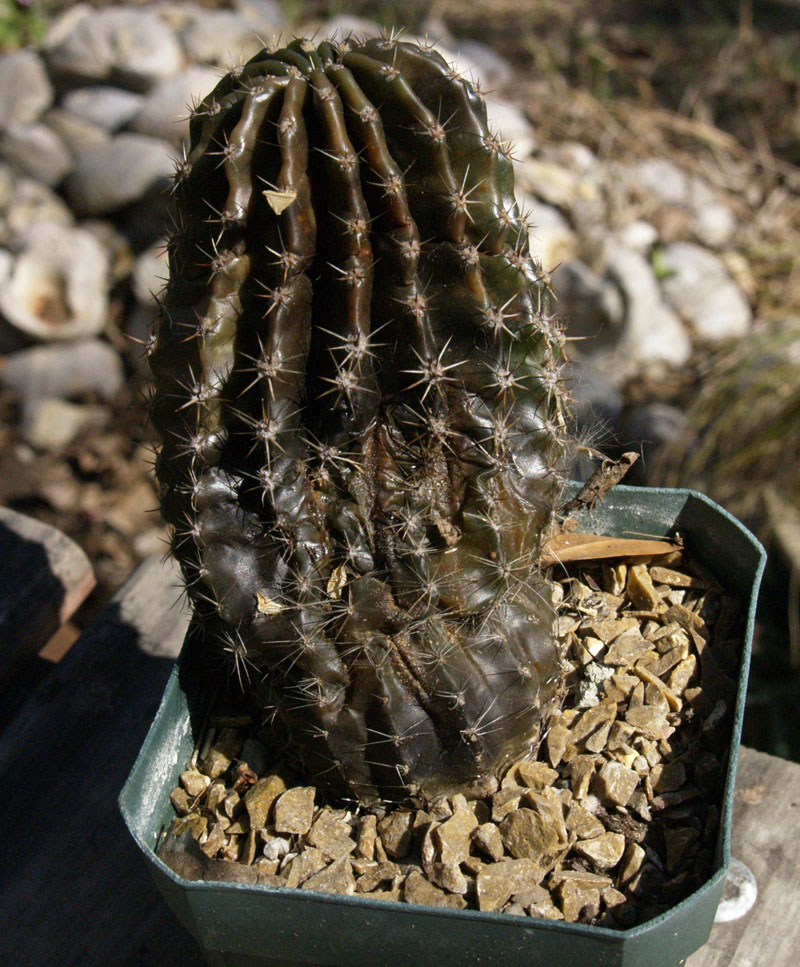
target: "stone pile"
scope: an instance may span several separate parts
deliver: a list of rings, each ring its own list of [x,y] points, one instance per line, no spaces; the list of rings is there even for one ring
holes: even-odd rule
[[[250,729],[230,725],[211,730],[171,797],[177,816],[160,850],[161,859],[183,876],[290,887],[458,909],[467,908],[625,928],[656,915],[697,888],[710,874],[719,814],[724,756],[731,728],[742,627],[739,603],[725,594],[711,577],[676,553],[646,563],[613,559],[593,567],[575,566],[554,588],[571,687],[563,709],[553,717],[537,759],[511,765],[493,795],[469,802],[461,795],[401,805],[343,809],[321,803],[314,787],[301,784],[286,760],[275,762]]]

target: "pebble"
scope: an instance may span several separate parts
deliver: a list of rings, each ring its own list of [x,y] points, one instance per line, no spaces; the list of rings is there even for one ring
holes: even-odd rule
[[[591,341],[592,350],[605,345],[612,345],[620,336],[625,313],[625,309],[619,288],[608,279],[600,276],[578,258],[561,262],[552,272],[552,285],[557,301],[558,313],[565,319],[568,336]]]
[[[67,93],[60,102],[60,107],[108,132],[114,132],[128,124],[141,109],[144,101],[143,95],[116,87],[105,85],[77,88]]]
[[[478,821],[474,814],[468,809],[462,809],[455,812],[453,816],[436,827],[433,834],[441,861],[446,864],[461,863],[469,855],[473,831],[479,826]]]
[[[90,232],[45,221],[33,227],[28,234],[24,250],[15,261],[6,281],[0,289],[0,311],[8,322],[27,336],[40,340],[67,339],[97,335],[107,323],[108,303],[108,259],[105,251]]]
[[[496,862],[502,859],[505,851],[503,839],[495,823],[487,822],[476,827],[472,833],[472,841],[478,848]]]
[[[729,274],[723,261],[715,254],[690,242],[676,242],[663,248],[662,263],[669,274],[662,280],[662,287],[667,300],[688,322],[699,339],[711,343],[744,336],[749,332],[752,320],[750,307],[741,291]]]
[[[412,847],[414,836],[413,830],[414,820],[414,813],[406,810],[398,810],[391,812],[377,823],[377,831],[381,841],[388,855],[394,858],[400,858],[408,855]]]
[[[472,76],[478,81],[482,90],[491,90],[513,82],[514,72],[507,59],[481,41],[463,39],[458,41],[454,56],[459,66],[464,65]]]
[[[577,841],[574,847],[577,853],[589,860],[597,869],[604,870],[612,869],[622,858],[626,844],[624,834],[613,832],[604,832],[600,835],[589,839]]]
[[[615,375],[615,385],[635,373],[641,364],[660,363],[676,367],[684,366],[691,357],[692,349],[689,337],[678,315],[662,300],[660,288],[652,267],[641,254],[610,242],[605,249],[607,276],[620,287],[626,310],[621,337],[614,349],[613,358],[619,365]]]
[[[528,221],[530,254],[542,267],[545,273],[549,273],[559,264],[575,257],[577,250],[577,237],[562,214],[554,207],[547,205],[530,195],[526,195],[518,192],[517,197],[522,216]]]
[[[693,218],[689,226],[689,230],[696,239],[703,245],[713,249],[721,249],[731,242],[737,230],[738,225],[736,217],[729,207],[719,202],[710,202],[697,207]]]
[[[84,405],[72,403],[56,398],[39,397],[25,404],[22,409],[19,427],[22,438],[31,446],[39,450],[59,450],[65,448],[84,432],[90,429],[100,429],[109,423],[111,411],[105,406]]]
[[[489,130],[498,135],[501,141],[505,142],[505,151],[516,161],[521,162],[530,156],[536,145],[536,140],[534,130],[521,110],[506,101],[490,96],[485,97]]]
[[[52,23],[42,44],[51,70],[68,77],[92,81],[109,80],[135,90],[146,90],[157,80],[176,74],[183,66],[184,56],[177,39],[166,23],[153,12],[128,6],[113,6],[98,10],[81,3],[67,10]]]
[[[624,766],[617,762],[606,761],[595,777],[594,785],[598,795],[605,801],[614,805],[625,806],[630,798],[639,781],[639,777],[635,771]]]
[[[131,275],[131,282],[134,294],[139,302],[145,305],[156,305],[156,295],[162,291],[168,279],[169,270],[166,244],[164,240],[160,240],[137,257]]]
[[[316,791],[314,787],[293,787],[282,793],[275,803],[274,808],[274,823],[276,832],[302,834],[306,833],[310,830],[313,818],[314,802]]]
[[[356,848],[356,843],[351,834],[351,824],[344,816],[329,809],[322,809],[307,835],[307,840],[311,845],[320,848],[327,859],[335,860],[351,854]]]
[[[190,22],[181,32],[181,40],[189,56],[198,63],[218,65],[227,69],[234,65],[244,63],[273,40],[273,36],[281,30],[280,22],[273,24],[262,22],[257,30],[240,13],[229,10],[216,10],[195,8]]]
[[[286,791],[285,781],[279,775],[270,775],[262,779],[259,779],[247,792],[244,797],[244,801],[250,820],[253,829],[262,829],[268,822],[273,805],[280,795]]]
[[[35,122],[53,102],[53,89],[41,59],[34,51],[22,49],[0,53],[0,126],[15,125],[25,125]]]
[[[650,222],[638,219],[627,224],[615,234],[621,245],[645,257],[646,258],[658,240],[658,231]]]
[[[326,868],[326,860],[321,850],[311,845],[291,859],[282,871],[286,873],[285,885],[290,888],[296,888],[300,886],[311,877]]]
[[[462,895],[448,893],[431,883],[419,871],[412,871],[405,880],[403,887],[403,894],[406,902],[428,906],[462,909],[468,905]]]
[[[81,339],[70,343],[39,346],[18,352],[5,358],[0,366],[0,386],[14,392],[21,401],[44,397],[66,399],[94,394],[109,403],[123,386],[125,377],[122,362],[118,353],[109,343],[95,339]]]
[[[84,216],[110,213],[141,198],[154,185],[161,182],[165,184],[171,179],[174,168],[172,149],[166,142],[136,133],[122,133],[104,143],[88,145],[77,154],[74,169],[65,182],[66,193],[74,212]]]
[[[356,885],[350,860],[345,857],[333,862],[326,868],[306,879],[301,885],[302,889],[318,891],[330,894],[351,895],[355,892]]]
[[[514,811],[503,820],[499,828],[506,850],[515,858],[520,859],[524,858],[535,860],[541,867],[546,867],[549,859],[560,845],[557,833],[538,811],[523,807]]]
[[[31,231],[44,221],[66,226],[74,224],[73,215],[61,198],[45,185],[33,179],[15,175],[8,166],[0,164],[0,245],[18,251],[23,249]]]
[[[358,855],[368,860],[373,860],[377,835],[377,818],[371,814],[365,814],[360,819],[357,837],[357,847],[356,851]]]
[[[90,144],[99,144],[109,140],[109,132],[88,120],[61,108],[54,108],[47,112],[43,119],[48,128],[52,130],[60,139],[73,156]]]
[[[540,883],[543,873],[542,869],[534,860],[526,858],[505,860],[486,866],[476,875],[476,895],[479,909],[483,911],[495,911],[501,909],[513,894],[521,893]]]
[[[140,133],[158,138],[177,146],[189,141],[189,117],[193,106],[214,89],[219,81],[219,72],[208,67],[194,66],[187,68],[176,77],[163,80],[156,85],[138,107],[131,121],[131,127]]]
[[[44,124],[36,122],[28,124],[10,124],[0,129],[0,156],[16,167],[19,171],[50,187],[58,186],[72,167],[72,155],[56,132]]]

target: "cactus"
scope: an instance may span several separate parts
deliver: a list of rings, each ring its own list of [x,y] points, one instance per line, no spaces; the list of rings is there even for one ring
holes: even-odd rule
[[[412,795],[486,791],[504,764],[532,749],[563,687],[548,587],[535,564],[553,508],[565,435],[560,388],[563,340],[547,310],[547,287],[527,251],[527,228],[514,203],[512,164],[487,125],[485,106],[476,91],[431,50],[385,38],[314,46],[302,41],[261,54],[226,76],[192,113],[190,149],[176,176],[170,275],[149,353],[155,388],[151,417],[163,443],[156,461],[163,516],[173,528],[172,550],[180,563],[195,613],[188,647],[206,658],[209,675],[227,675],[264,717],[282,722],[306,773],[332,796],[397,801]]]

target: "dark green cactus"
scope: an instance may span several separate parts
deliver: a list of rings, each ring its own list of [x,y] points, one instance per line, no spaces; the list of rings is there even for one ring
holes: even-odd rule
[[[175,233],[170,244],[170,276],[150,354],[156,389],[152,416],[163,443],[157,463],[164,512],[195,610],[192,648],[227,660],[246,693],[283,722],[308,774],[333,794],[365,799],[485,789],[505,763],[532,748],[561,690],[561,674],[547,585],[535,570],[540,541],[554,504],[564,434],[559,391],[562,339],[546,310],[546,286],[528,254],[527,230],[514,201],[512,164],[487,126],[485,107],[477,93],[432,50],[380,38],[363,44],[294,42],[283,50],[263,52],[225,78],[193,113],[190,151],[175,180]]]

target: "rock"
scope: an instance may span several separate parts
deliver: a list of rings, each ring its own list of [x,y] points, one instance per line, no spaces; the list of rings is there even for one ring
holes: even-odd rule
[[[108,266],[107,255],[92,234],[81,229],[45,222],[30,230],[24,251],[16,260],[5,283],[0,288],[0,312],[10,324],[30,338],[63,340],[95,335],[102,330],[107,321],[108,303]]]
[[[605,246],[605,257],[608,277],[620,287],[625,305],[625,315],[621,337],[613,352],[614,367],[612,370],[616,386],[636,372],[642,364],[666,364],[676,368],[684,365],[691,356],[691,342],[679,317],[662,301],[660,289],[653,269],[640,254],[611,242]],[[590,351],[591,347],[584,346],[585,351]]]
[[[292,888],[300,886],[307,880],[324,869],[327,863],[322,851],[314,847],[308,847],[292,859],[285,868],[286,876],[286,886]]]
[[[443,822],[433,832],[434,841],[438,847],[439,857],[444,864],[460,863],[469,855],[472,832],[478,827],[478,822],[474,814],[468,809],[461,809],[456,811],[452,817]]]
[[[286,784],[280,776],[274,775],[269,775],[257,781],[247,792],[244,797],[244,803],[250,819],[251,828],[258,830],[264,827],[269,820],[273,805],[277,799],[286,789]]]
[[[556,831],[538,811],[522,807],[505,818],[499,828],[505,847],[512,856],[518,859],[525,858],[533,860],[542,868],[546,867],[548,859],[559,849],[559,838]]]
[[[283,29],[286,25],[286,18],[280,3],[276,0],[234,0],[233,7],[251,26],[255,30],[263,35],[269,32],[267,28],[271,27],[276,30]],[[262,36],[265,42],[269,40],[269,36]]]
[[[377,835],[377,818],[373,815],[368,813],[361,816],[357,837],[357,846],[356,851],[358,855],[368,860],[374,859],[375,846]]]
[[[658,240],[658,230],[651,224],[643,220],[633,220],[616,233],[619,244],[643,256],[647,257]]]
[[[0,164],[0,245],[19,251],[24,249],[30,230],[43,222],[49,222],[69,227],[74,221],[73,215],[61,198],[45,185],[33,179],[15,175],[8,166]]]
[[[240,14],[231,10],[218,10],[195,8],[190,22],[181,32],[181,39],[189,56],[198,63],[230,67],[247,61],[273,39],[273,35],[280,31],[280,25],[263,24],[257,32],[251,23]]]
[[[38,397],[23,406],[20,421],[20,433],[24,440],[37,450],[56,450],[63,449],[75,440],[79,435],[88,430],[101,428],[109,422],[111,413],[108,407],[76,404],[54,398]]]
[[[44,40],[45,55],[52,70],[69,77],[92,81],[107,80],[135,90],[146,90],[157,80],[176,74],[183,65],[183,54],[174,33],[165,22],[151,11],[127,6],[114,6],[95,11],[86,4],[78,4],[66,11],[53,22]]]
[[[209,777],[204,775],[195,769],[189,769],[180,774],[180,780],[181,785],[190,798],[196,798],[206,791],[210,785],[211,781]]]
[[[689,323],[696,334],[702,340],[713,343],[746,335],[751,327],[752,315],[748,304],[719,257],[703,248],[688,242],[677,242],[663,248],[662,265],[669,274],[661,282],[666,299]]]
[[[652,648],[652,644],[648,640],[644,639],[638,629],[631,629],[619,636],[613,641],[603,659],[604,664],[614,666],[626,666],[634,664],[639,658]]]
[[[551,278],[559,315],[566,319],[567,336],[590,340],[592,347],[613,344],[620,336],[624,313],[624,306],[620,290],[609,279],[600,277],[588,266],[577,258],[562,262],[552,272]]]
[[[605,828],[600,820],[578,802],[572,802],[569,807],[565,821],[567,829],[581,839],[591,839],[604,833]]]
[[[61,108],[109,132],[114,132],[128,124],[141,108],[144,101],[142,94],[107,85],[98,85],[74,89],[68,92],[60,101]]]
[[[263,828],[260,832],[261,839],[263,843],[262,854],[266,859],[273,861],[281,861],[288,853],[290,848],[288,839],[278,836],[270,836]]]
[[[528,158],[533,151],[536,143],[535,134],[531,125],[523,113],[519,109],[505,101],[489,96],[485,98],[488,124],[490,131],[498,136],[501,141],[505,143],[505,149],[515,161],[521,162]]]
[[[340,40],[351,35],[359,39],[380,36],[383,32],[383,27],[375,21],[352,15],[342,14],[327,19],[317,26],[317,37],[321,40],[327,39]]]
[[[93,393],[109,403],[123,386],[125,378],[121,359],[115,349],[107,343],[96,339],[83,339],[74,342],[41,346],[18,352],[5,358],[0,365],[0,385],[16,394],[19,399],[27,401],[44,397],[68,399]]]
[[[377,823],[378,834],[388,856],[395,858],[405,857],[410,852],[413,842],[413,833],[414,813],[407,810],[394,810]]]
[[[351,834],[351,826],[342,813],[337,813],[329,809],[324,808],[312,825],[306,839],[311,845],[320,848],[327,859],[336,860],[349,855],[356,849],[356,843]]]
[[[259,872],[254,867],[228,859],[210,859],[203,875],[203,879],[207,881],[217,881],[239,883],[258,883]]]
[[[574,257],[577,249],[577,238],[565,219],[558,210],[537,200],[533,196],[517,193],[517,198],[522,216],[528,221],[529,241],[531,256],[540,263],[545,273],[551,272],[557,265]]]
[[[318,890],[323,893],[337,893],[349,896],[356,892],[356,881],[353,875],[353,868],[348,857],[343,857],[342,859],[336,860],[328,867],[310,877],[301,885],[303,890]]]
[[[21,49],[0,54],[0,126],[30,124],[36,121],[53,102],[53,90],[43,64],[39,56],[34,51]]]
[[[595,867],[602,870],[609,870],[618,863],[622,857],[626,844],[624,834],[612,832],[605,832],[600,835],[592,838],[576,842],[574,848],[578,854],[590,860]]]
[[[65,146],[73,156],[90,144],[96,144],[108,141],[109,135],[106,130],[87,120],[60,108],[54,108],[46,113],[43,119],[44,123],[59,137]]]
[[[541,790],[552,785],[558,777],[558,771],[547,766],[545,762],[526,760],[521,760],[509,769],[507,776],[513,777],[521,786],[537,790]]]
[[[644,463],[664,445],[675,442],[683,437],[689,427],[686,412],[666,403],[655,401],[628,410],[622,414],[618,422],[618,438],[623,441],[626,448],[635,448],[641,452]]]
[[[10,124],[0,130],[0,155],[13,165],[21,172],[51,187],[59,185],[72,167],[72,156],[60,137],[47,125],[39,123],[30,124]]]
[[[454,862],[447,863],[435,862],[427,874],[430,882],[452,893],[465,895],[469,888],[469,882],[462,872],[459,865]]]
[[[380,863],[375,863],[370,869],[366,871],[358,878],[356,886],[356,891],[361,893],[372,892],[380,885],[387,882],[394,884],[402,875],[401,869],[397,864],[390,862],[384,862]],[[353,864],[354,870],[357,864]]]
[[[688,206],[696,202],[707,202],[714,197],[710,189],[701,179],[691,178],[672,162],[662,158],[649,158],[635,163],[628,167],[624,174],[644,201],[653,200],[663,205]]]
[[[274,823],[276,832],[303,834],[311,829],[316,791],[314,787],[293,787],[282,794],[274,804]]]
[[[521,893],[539,884],[544,871],[532,860],[523,858],[506,860],[486,866],[478,873],[476,880],[476,895],[479,909],[483,911],[495,911],[501,909],[513,894]]]
[[[737,222],[736,217],[729,207],[719,202],[710,202],[697,207],[689,228],[694,237],[703,245],[718,249],[723,247],[731,241],[737,230]]]
[[[450,894],[432,884],[419,871],[412,871],[406,879],[404,885],[404,898],[406,902],[416,904],[437,907],[445,907],[459,909],[465,908],[467,904],[462,895]]]
[[[74,169],[66,180],[65,189],[74,211],[83,216],[110,213],[141,198],[154,184],[167,183],[175,168],[170,146],[163,141],[135,133],[123,133],[102,144],[89,145],[77,155]]]
[[[621,806],[626,805],[639,781],[639,777],[635,771],[627,768],[620,763],[608,761],[603,764],[595,777],[594,782],[597,793],[603,800],[611,804]]]
[[[156,295],[162,291],[168,279],[169,270],[166,241],[160,240],[136,258],[131,277],[132,287],[137,300],[143,304],[156,305]]]
[[[490,822],[486,822],[476,827],[472,833],[472,840],[476,847],[491,858],[495,862],[501,860],[505,851],[502,837],[499,830],[495,824]]]
[[[598,915],[600,910],[600,891],[596,888],[570,880],[565,880],[559,885],[558,893],[564,920],[571,923],[576,922],[581,919],[589,921]]]
[[[161,81],[150,91],[132,119],[131,127],[138,132],[158,138],[177,146],[189,141],[189,119],[192,108],[219,83],[219,72],[206,67],[194,66],[184,70],[178,76]]]
[[[484,91],[491,90],[512,82],[514,78],[514,70],[506,58],[487,45],[479,41],[463,39],[458,41],[455,51],[455,58],[460,67],[462,61]]]

